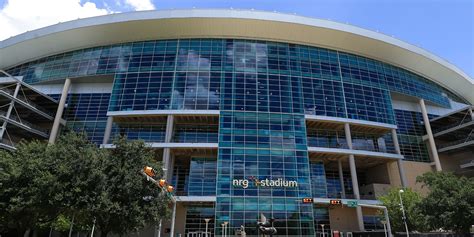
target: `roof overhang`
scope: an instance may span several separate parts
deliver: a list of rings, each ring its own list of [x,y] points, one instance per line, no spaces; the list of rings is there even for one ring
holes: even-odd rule
[[[0,69],[4,69],[39,58],[73,50],[91,47],[136,41],[163,39],[192,38],[233,38],[266,40],[315,46],[339,50],[379,60],[406,69],[431,80],[470,102],[474,105],[474,80],[455,66],[427,51],[389,36],[357,27],[330,21],[278,13],[244,10],[222,10],[212,9],[200,10],[185,10],[149,11],[122,13],[76,20],[58,24],[25,33],[0,42]]]

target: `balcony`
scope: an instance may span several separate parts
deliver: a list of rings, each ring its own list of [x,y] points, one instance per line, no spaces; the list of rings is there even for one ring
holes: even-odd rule
[[[400,155],[396,154],[392,137],[392,130],[397,128],[395,125],[378,123],[351,119],[326,117],[322,116],[312,116],[306,115],[307,139],[308,149],[310,153],[316,153],[322,155],[329,155],[333,156],[346,157],[351,154],[361,157],[377,157],[393,159],[399,159],[404,158]],[[349,124],[351,133],[352,143],[352,149],[349,149],[347,142],[344,128],[345,124]]]
[[[191,124],[193,123],[185,124],[178,124],[178,122],[175,126],[174,136],[173,134],[172,142],[179,143],[218,143],[218,124]]]

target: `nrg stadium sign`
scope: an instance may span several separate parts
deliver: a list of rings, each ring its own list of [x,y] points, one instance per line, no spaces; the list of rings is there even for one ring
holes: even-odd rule
[[[281,178],[275,179],[277,180],[267,179],[260,179],[251,177],[250,179],[233,179],[232,183],[234,187],[241,187],[245,189],[248,188],[252,180],[256,187],[279,187],[290,188],[294,188],[298,187],[298,183],[297,181],[285,180]]]

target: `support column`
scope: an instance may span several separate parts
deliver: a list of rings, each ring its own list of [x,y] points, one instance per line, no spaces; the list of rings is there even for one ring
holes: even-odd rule
[[[55,117],[55,118],[51,131],[49,139],[49,144],[54,144],[57,137],[58,132],[60,123],[68,94],[69,89],[71,84],[71,80],[68,78],[66,78],[63,88],[60,100]]]
[[[420,98],[420,101],[419,101],[422,113],[424,123],[427,134],[432,156],[434,162],[436,167],[436,171],[442,171],[442,169],[439,158],[436,146],[431,128],[430,123],[428,116],[427,111],[424,100]]]
[[[8,108],[6,115],[5,114],[6,119],[3,123],[0,132],[0,140],[2,140],[8,123],[8,118],[9,120],[12,111],[14,107],[14,103],[15,103],[14,99],[12,99]],[[17,98],[21,85],[21,84],[19,81],[16,85],[15,90],[13,96],[15,98]]]
[[[340,158],[338,161],[338,167],[340,183],[342,192],[341,195],[342,199],[345,199],[346,197],[345,189],[344,184],[343,172],[342,165],[342,161]]]
[[[350,155],[349,156],[349,164],[352,182],[355,199],[360,200],[360,195],[358,182],[356,168],[355,159],[353,154],[352,154]],[[359,206],[356,207],[357,220],[359,228],[360,231],[364,231],[364,226],[362,208]],[[348,147],[351,151],[353,147],[352,144],[352,140],[351,135],[350,126],[347,122],[344,125],[346,139],[348,146]]]
[[[110,139],[111,133],[113,122],[113,116],[109,116],[107,119],[106,127],[105,130],[102,144],[108,144]]]
[[[171,169],[173,168],[171,165],[171,158],[170,149],[169,147],[165,147],[163,153],[163,168],[165,169],[163,175],[167,180],[171,180],[170,174],[172,173]],[[170,143],[172,139],[174,127],[174,115],[168,115],[167,120],[165,135],[165,143]]]
[[[397,162],[397,166],[398,166],[401,183],[402,187],[407,187],[406,174],[405,176],[404,165],[403,167],[404,160],[402,159],[398,159]],[[402,155],[401,152],[400,148],[397,134],[396,129],[392,129],[391,131],[392,135],[392,139],[394,144],[395,150],[397,154]]]
[[[172,172],[169,170],[173,168],[169,166],[171,162],[170,148],[166,147],[163,150],[163,177],[167,180],[171,180],[171,178],[169,174]]]
[[[170,181],[172,180],[173,164],[170,149],[169,147],[165,147],[163,151],[163,175],[164,179]],[[167,115],[167,120],[165,134],[165,138],[164,142],[166,143],[170,143],[172,139],[174,127],[174,115]],[[175,200],[173,204],[173,209],[171,221],[171,225],[170,236],[173,237],[175,232],[176,206],[177,205],[176,200]]]

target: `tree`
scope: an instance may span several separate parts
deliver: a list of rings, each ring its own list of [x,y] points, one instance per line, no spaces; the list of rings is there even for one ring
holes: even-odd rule
[[[0,192],[0,214],[2,217],[2,225],[6,228],[15,228],[20,237],[25,231],[29,234],[29,229],[34,226],[43,218],[46,211],[43,205],[45,201],[39,199],[39,194],[45,184],[48,184],[48,175],[44,174],[44,170],[41,168],[45,158],[46,145],[42,142],[34,141],[30,143],[20,143],[17,147],[17,152],[0,151],[0,166],[2,170],[0,177],[0,188],[3,192]]]
[[[165,217],[168,213],[168,198],[162,194],[160,189],[148,181],[138,173],[145,167],[143,166],[151,166],[156,169],[158,178],[162,175],[161,166],[154,158],[156,154],[142,141],[128,141],[125,137],[121,137],[114,140],[114,148],[107,150],[106,158],[102,160],[103,173],[106,174],[99,199],[95,202],[91,202],[88,208],[93,216],[97,221],[97,225],[102,233],[101,236],[105,237],[110,232],[122,235],[142,228],[147,224],[157,223],[160,219]]]
[[[463,233],[468,233],[471,226],[474,222],[474,178],[458,177],[451,173],[443,172],[429,172],[417,177],[417,181],[428,187],[430,191],[427,197],[423,199],[420,206],[420,210],[427,218],[429,226],[434,229],[439,229],[450,230]]]
[[[83,218],[87,214],[86,204],[94,200],[97,187],[95,184],[100,182],[101,170],[98,164],[102,152],[93,144],[88,141],[84,134],[68,133],[61,136],[56,144],[50,145],[40,141],[23,142],[18,145],[16,152],[0,151],[0,164],[3,169],[0,178],[4,192],[0,194],[0,211],[6,218],[0,219],[6,228],[15,228],[19,234],[24,232],[24,236],[28,236],[31,229],[51,227],[56,225],[57,221],[66,218],[72,219],[73,214]],[[82,218],[76,218],[76,224]]]
[[[410,231],[426,231],[426,222],[424,216],[420,212],[418,208],[420,204],[422,199],[420,195],[412,190],[408,188],[401,194],[407,220],[407,225]],[[400,232],[404,232],[405,228],[400,203],[399,188],[393,188],[385,195],[379,198],[379,199],[387,208],[390,220],[390,223],[393,231]]]
[[[59,137],[55,144],[49,146],[46,142],[35,141],[19,143],[15,152],[0,150],[0,229],[15,229],[19,236],[29,236],[30,232],[52,227],[62,231],[72,222],[75,230],[89,230],[94,219],[105,237],[110,231],[122,235],[139,229],[150,223],[155,223],[166,215],[168,201],[167,197],[160,194],[160,190],[141,176],[139,172],[145,165],[149,165],[161,172],[161,165],[154,160],[155,154],[143,141],[128,141],[124,138],[120,138],[115,141],[116,149],[101,149],[87,140],[85,134],[67,133]]]
[[[58,214],[60,213],[50,225],[57,227],[58,220],[66,220],[73,225],[75,230],[82,229],[88,229],[92,224],[93,220],[88,209],[89,203],[94,202],[99,199],[103,184],[105,180],[105,174],[103,173],[102,160],[106,158],[106,153],[97,147],[97,145],[89,141],[85,133],[79,133],[69,132],[60,136],[55,144],[48,146],[48,159],[52,168],[51,173],[54,178],[54,182],[47,190],[46,194],[50,204],[59,209]]]
[[[46,154],[47,146],[44,142],[33,141],[26,143],[20,143],[15,152],[11,152],[3,150],[0,151],[0,191],[0,216],[1,224],[5,229],[10,228],[16,229],[18,236],[24,235],[28,236],[32,228],[36,227],[38,223],[45,219],[49,219],[55,210],[46,204],[49,203],[43,198],[42,191],[52,183],[52,179],[47,170]]]

